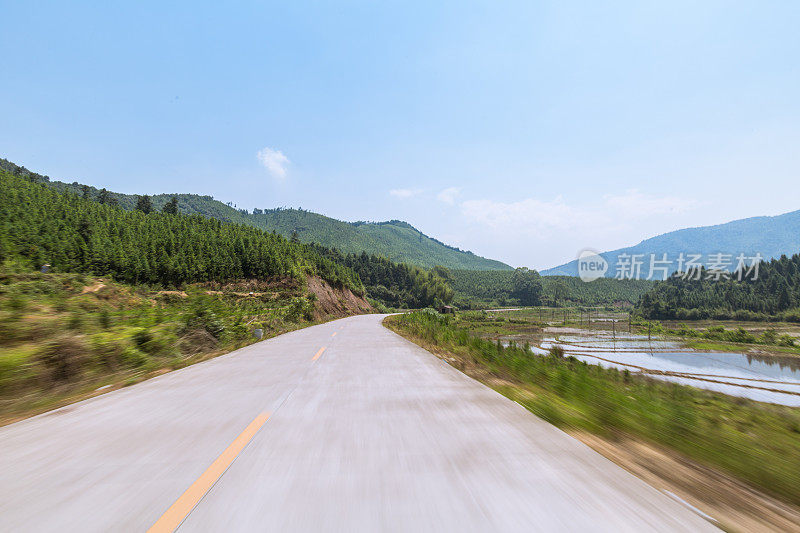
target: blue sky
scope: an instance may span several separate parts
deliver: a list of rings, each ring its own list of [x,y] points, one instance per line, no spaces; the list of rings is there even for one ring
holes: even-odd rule
[[[0,2],[4,25],[0,38],[3,77],[0,86],[0,156],[56,178],[132,193],[196,192],[247,207],[299,206],[346,220],[404,219],[436,238],[512,264],[543,268],[572,260],[581,248],[613,249],[674,229],[800,209],[800,2],[289,2],[216,2],[128,3]]]

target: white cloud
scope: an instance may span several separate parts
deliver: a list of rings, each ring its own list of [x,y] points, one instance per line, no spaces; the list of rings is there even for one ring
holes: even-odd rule
[[[442,202],[450,205],[454,205],[456,198],[460,193],[461,189],[457,187],[450,187],[444,189],[437,194],[437,199]]]
[[[580,223],[582,215],[579,211],[565,204],[563,198],[559,197],[552,201],[546,201],[530,198],[514,202],[501,202],[490,200],[470,200],[461,203],[462,212],[466,217],[495,229],[506,231],[545,231],[555,229],[569,229]]]
[[[287,167],[290,163],[290,161],[281,151],[267,147],[265,147],[257,152],[257,157],[259,161],[268,171],[273,177],[279,180],[285,180],[287,173]]]
[[[390,196],[391,195],[398,198],[404,199],[419,195],[423,191],[420,189],[393,189],[389,191]]]
[[[624,239],[623,235],[638,235],[630,238],[632,245],[635,238],[645,237],[657,227],[662,227],[665,219],[675,221],[675,216],[697,208],[702,204],[694,200],[670,196],[654,196],[633,189],[621,194],[610,194],[589,205],[570,205],[560,196],[550,201],[530,198],[509,202],[503,202],[486,199],[465,201],[460,204],[462,213],[466,218],[483,226],[499,237],[512,236],[524,236],[543,241],[562,243],[575,239],[586,242],[583,246],[618,239]]]
[[[614,210],[617,216],[628,217],[635,217],[652,215],[684,213],[699,206],[699,202],[695,200],[670,196],[659,197],[643,193],[636,189],[629,189],[624,194],[616,195],[604,195],[604,204],[606,208]]]

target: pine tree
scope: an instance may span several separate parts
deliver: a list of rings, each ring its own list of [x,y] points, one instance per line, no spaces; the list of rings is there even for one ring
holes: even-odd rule
[[[172,196],[170,200],[166,203],[162,209],[162,213],[173,214],[178,214],[178,200],[176,196]]]
[[[146,214],[152,213],[152,204],[149,196],[147,195],[137,196],[136,210],[140,211]]]

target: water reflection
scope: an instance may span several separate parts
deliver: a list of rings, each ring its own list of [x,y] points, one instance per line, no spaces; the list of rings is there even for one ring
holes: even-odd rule
[[[656,378],[767,402],[800,407],[800,358],[785,357],[756,354],[700,352],[681,347],[676,341],[650,340],[645,336],[604,332],[586,332],[586,334],[573,334],[545,337],[541,343],[538,353],[545,351],[555,344],[560,345],[567,354],[592,364],[644,373]]]

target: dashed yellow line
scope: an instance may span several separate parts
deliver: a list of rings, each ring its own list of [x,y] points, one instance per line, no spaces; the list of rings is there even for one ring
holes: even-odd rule
[[[331,337],[335,337],[336,336],[338,332],[333,332],[331,336]]]
[[[326,349],[326,347],[323,347],[319,349],[319,350],[314,356],[312,359],[312,361],[316,361],[322,354]]]
[[[251,422],[247,427],[209,467],[178,499],[159,519],[147,532],[151,533],[173,532],[178,527],[222,475],[270,417],[270,413],[262,413]]]

